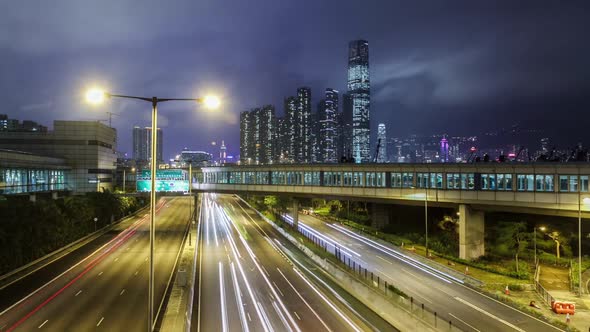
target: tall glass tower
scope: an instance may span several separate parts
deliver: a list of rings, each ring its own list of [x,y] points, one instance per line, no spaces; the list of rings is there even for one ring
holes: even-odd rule
[[[384,123],[379,123],[378,126],[378,132],[377,137],[379,141],[379,146],[377,160],[378,163],[386,163],[388,159],[387,152],[387,141],[386,128]]]
[[[369,53],[368,42],[364,40],[354,40],[349,43],[348,64],[348,91],[352,100],[352,156],[357,163],[370,162],[370,90],[369,67]]]

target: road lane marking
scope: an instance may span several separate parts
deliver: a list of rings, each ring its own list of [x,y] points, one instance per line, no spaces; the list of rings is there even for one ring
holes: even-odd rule
[[[471,303],[458,297],[454,297],[454,299],[466,305],[483,314],[504,324],[520,332],[526,332],[526,331],[494,315],[487,312],[486,310],[482,309]]]
[[[280,289],[273,280],[272,282],[281,295],[282,296],[284,297],[284,295]]]
[[[96,327],[100,326],[104,319],[104,317],[102,317],[99,321],[96,326],[98,326]]]
[[[481,332],[481,331],[469,324],[463,320],[459,318],[451,313],[449,313],[449,315],[461,322],[467,326],[473,329],[474,331]]]
[[[124,294],[125,293],[125,289],[124,289],[120,292],[120,296]]]
[[[103,274],[103,271],[102,271],[97,275],[100,276]]]
[[[239,284],[237,280],[234,263],[232,261],[230,264],[230,270],[233,283],[234,287],[234,291],[239,310],[240,316],[240,321],[244,332],[249,332],[248,323],[247,325],[244,309],[244,304],[241,297],[241,290]]]
[[[302,320],[299,315],[298,315],[296,311],[293,311],[295,315],[298,319],[299,320],[301,321]]]
[[[250,315],[248,311],[247,316],[249,321],[251,322],[252,321]]]
[[[81,293],[82,293],[82,290],[80,290],[74,295],[77,296]]]
[[[116,257],[114,260],[115,262],[118,261],[119,257]]]
[[[390,261],[388,260],[387,260],[384,258],[378,255],[375,255],[376,257],[392,265],[394,264]]]
[[[136,276],[137,276],[139,271],[137,271],[133,274]]]
[[[392,280],[396,280],[394,278],[382,271],[378,269],[375,269],[375,271],[383,275]]]
[[[49,320],[45,320],[42,324],[37,327],[40,329],[48,322],[48,321]]]

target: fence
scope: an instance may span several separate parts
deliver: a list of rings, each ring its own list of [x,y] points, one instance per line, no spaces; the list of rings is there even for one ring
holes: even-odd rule
[[[462,331],[471,329],[463,322],[459,321],[445,313],[442,314],[415,299],[411,296],[405,294],[395,287],[395,285],[387,281],[387,277],[379,273],[372,271],[351,256],[344,254],[342,250],[338,244],[326,241],[312,232],[303,228],[300,223],[298,232],[305,236],[309,241],[325,251],[333,255],[344,269],[353,274],[361,282],[379,292],[392,302],[401,307],[413,316],[438,330],[445,331]],[[289,220],[283,218],[284,221],[291,224]]]
[[[539,283],[539,277],[541,269],[541,265],[537,262],[536,264],[534,282],[536,292],[540,295],[547,304],[551,306],[552,302],[556,301],[555,300],[553,296]]]

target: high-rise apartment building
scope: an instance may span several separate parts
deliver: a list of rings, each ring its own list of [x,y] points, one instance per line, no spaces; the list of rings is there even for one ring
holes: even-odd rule
[[[242,112],[240,115],[240,159],[242,164],[273,164],[276,160],[276,144],[275,139],[277,130],[276,125],[275,110],[273,105],[267,105],[261,108],[256,108],[249,111]]]
[[[352,155],[357,163],[370,162],[370,91],[369,68],[369,51],[368,42],[364,40],[354,40],[349,43],[348,64],[348,92],[352,99]]]
[[[252,162],[254,153],[253,132],[253,123],[251,115],[249,111],[244,111],[240,113],[240,162],[243,164],[249,164]]]
[[[325,99],[320,102],[318,106],[318,113],[319,137],[317,146],[319,147],[319,153],[318,162],[335,163],[339,161],[339,143],[340,139],[339,135],[338,98],[338,91],[328,88],[325,92]]]
[[[151,160],[151,127],[142,128],[138,126],[134,126],[132,136],[133,152],[133,159],[142,162],[146,162]],[[163,162],[163,132],[159,127],[157,130],[156,154],[156,158],[158,162]]]
[[[387,152],[387,141],[386,128],[384,123],[380,123],[378,126],[378,132],[377,136],[379,144],[379,148],[377,152],[378,153],[377,160],[378,163],[386,163],[388,159]]]
[[[285,162],[293,163],[297,159],[298,151],[299,147],[296,142],[298,136],[300,124],[297,117],[297,98],[292,96],[284,99],[284,111],[285,117],[283,130],[282,135],[284,135],[284,140],[286,143],[285,150],[286,148],[286,153],[284,159]]]
[[[0,131],[21,132],[47,132],[47,127],[39,124],[36,122],[29,120],[23,120],[21,124],[18,119],[9,119],[6,114],[0,114]]]
[[[312,144],[311,103],[311,89],[307,87],[302,87],[297,89],[297,109],[295,118],[298,124],[296,125],[295,146],[295,162],[308,163],[312,161]]]

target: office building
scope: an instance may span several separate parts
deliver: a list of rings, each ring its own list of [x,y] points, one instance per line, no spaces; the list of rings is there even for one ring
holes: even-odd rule
[[[355,159],[356,163],[370,162],[370,90],[369,67],[369,53],[368,42],[364,40],[354,40],[349,43],[348,72],[348,92],[352,99],[352,155]]]
[[[113,177],[116,166],[116,130],[99,122],[89,121],[54,121],[53,131],[42,132],[36,131],[23,132],[19,131],[0,131],[0,149],[24,152],[34,155],[53,158],[43,174],[18,175],[21,180],[10,179],[15,185],[42,184],[61,184],[76,193],[80,193],[113,189]],[[55,163],[56,167],[48,167]]]
[[[353,123],[353,107],[352,96],[349,94],[343,94],[342,97],[343,101],[342,106],[343,111],[342,112],[340,128],[341,126],[341,153],[340,158],[351,159],[353,150],[352,145],[353,140],[352,137],[353,133],[352,129]]]
[[[132,139],[133,147],[133,159],[139,162],[149,162],[151,159],[151,127],[147,127],[143,128],[136,126],[133,129],[133,135]],[[157,132],[156,157],[158,162],[163,162],[163,134],[162,130],[158,127]]]
[[[222,166],[223,165],[226,163],[227,155],[227,148],[225,145],[224,140],[222,140],[219,153],[219,162]]]
[[[380,163],[385,163],[388,161],[387,152],[387,141],[386,128],[384,123],[380,123],[379,125],[378,123],[378,132],[377,136],[379,147],[377,151],[378,154],[376,162]]]

